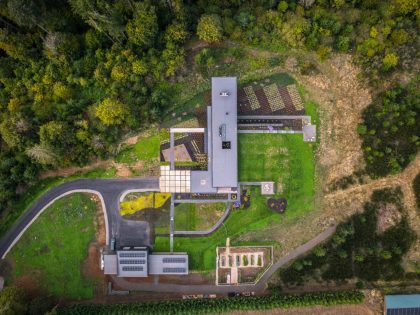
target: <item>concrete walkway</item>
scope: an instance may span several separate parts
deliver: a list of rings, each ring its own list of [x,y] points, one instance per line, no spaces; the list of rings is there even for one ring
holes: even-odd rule
[[[267,281],[278,269],[286,265],[303,254],[312,249],[330,237],[335,232],[336,226],[332,226],[327,229],[306,243],[298,247],[285,256],[281,258],[269,268],[255,285],[238,285],[234,286],[230,285],[223,286],[209,285],[186,285],[167,283],[133,283],[126,280],[124,278],[112,277],[114,282],[123,289],[133,291],[166,292],[185,294],[226,294],[232,292],[247,292],[252,291],[257,292],[261,292],[265,290]]]

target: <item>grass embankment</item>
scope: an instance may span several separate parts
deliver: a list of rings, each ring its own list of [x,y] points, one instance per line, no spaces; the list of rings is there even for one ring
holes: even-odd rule
[[[160,135],[158,131],[149,137],[140,137],[136,144],[127,146],[122,149],[118,154],[115,159],[116,162],[121,163],[131,164],[140,161],[147,161],[153,159],[159,158],[160,139]]]
[[[175,251],[188,251],[191,270],[203,271],[215,269],[215,246],[224,246],[226,237],[230,237],[234,246],[235,240],[243,233],[264,229],[270,224],[282,224],[282,216],[296,217],[304,214],[313,209],[314,183],[314,167],[313,144],[303,142],[302,135],[298,134],[283,135],[279,134],[240,134],[239,139],[239,176],[241,181],[281,181],[283,190],[279,195],[286,197],[288,201],[288,207],[284,215],[280,215],[269,210],[266,204],[267,197],[261,196],[259,192],[260,188],[256,187],[250,189],[251,195],[251,206],[247,209],[234,210],[225,222],[223,226],[210,236],[197,238],[175,237],[174,242]],[[156,237],[155,251],[169,251],[169,240],[165,237]]]
[[[90,195],[77,193],[60,199],[44,211],[40,216],[29,228],[11,251],[6,258],[12,262],[13,268],[11,280],[13,284],[21,276],[28,276],[47,294],[68,299],[89,299],[93,297],[93,283],[83,278],[80,267],[87,255],[88,245],[95,235],[95,229],[93,223],[97,205]]]
[[[223,214],[226,209],[226,204],[217,202],[218,203],[210,203],[194,204],[184,203],[176,205],[175,210],[175,218],[174,222],[175,226],[175,230],[180,231],[194,231],[207,230],[211,228],[220,218]]]
[[[40,180],[32,184],[22,197],[20,201],[15,204],[10,211],[1,218],[0,227],[0,237],[2,237],[10,228],[22,214],[28,210],[33,203],[41,196],[54,187],[66,182],[82,178],[113,178],[116,174],[115,168],[106,169],[102,168],[99,168],[85,173],[77,173],[67,177],[52,177]]]

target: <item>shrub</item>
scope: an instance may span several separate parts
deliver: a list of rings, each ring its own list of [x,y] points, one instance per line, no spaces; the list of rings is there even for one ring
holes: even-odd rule
[[[249,297],[240,297],[209,299],[200,299],[176,301],[164,301],[143,303],[127,304],[115,304],[111,305],[103,304],[76,304],[66,307],[59,307],[57,313],[65,315],[69,314],[76,315],[81,314],[85,315],[94,314],[141,314],[145,315],[152,314],[206,314],[226,312],[237,310],[265,310],[282,307],[283,308],[302,306],[325,305],[323,306],[346,304],[361,304],[364,300],[364,294],[360,291],[344,291],[342,292],[330,292],[310,293],[298,295],[282,295],[274,294],[265,296]]]
[[[223,37],[223,28],[221,18],[216,14],[212,14],[210,15],[203,15],[201,16],[197,26],[197,34],[199,38],[210,43],[215,42],[221,41]]]

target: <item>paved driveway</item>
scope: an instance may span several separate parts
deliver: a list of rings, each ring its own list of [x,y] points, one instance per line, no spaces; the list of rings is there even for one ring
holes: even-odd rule
[[[158,190],[158,178],[152,178],[112,179],[81,179],[65,183],[53,188],[36,200],[30,208],[22,215],[5,235],[0,240],[0,257],[4,258],[5,255],[18,239],[25,230],[37,217],[46,207],[56,199],[63,195],[78,191],[87,191],[99,193],[102,198],[106,211],[108,243],[113,236],[117,238],[118,245],[133,245],[133,243],[147,246],[151,245],[149,223],[142,221],[131,221],[123,219],[119,214],[119,199],[123,192],[129,190]]]

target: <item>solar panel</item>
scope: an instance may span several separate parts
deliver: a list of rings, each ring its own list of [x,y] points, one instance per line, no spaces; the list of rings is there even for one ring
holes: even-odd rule
[[[119,257],[124,258],[130,258],[141,257],[141,258],[145,257],[145,253],[119,253]]]
[[[184,263],[186,262],[186,258],[177,257],[175,258],[169,257],[167,258],[163,258],[162,262],[165,263]]]
[[[163,268],[163,273],[185,273],[186,271],[186,269],[184,268]]]
[[[144,260],[133,260],[123,259],[118,261],[120,262],[118,263],[123,264],[132,264],[130,265],[134,264],[138,265],[140,264],[144,264],[147,262]]]
[[[143,271],[143,266],[123,266],[122,269],[124,271]]]
[[[420,315],[420,308],[395,308],[393,309],[387,309],[386,315]]]

